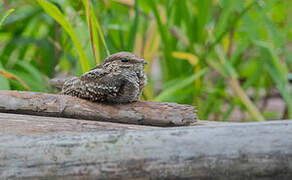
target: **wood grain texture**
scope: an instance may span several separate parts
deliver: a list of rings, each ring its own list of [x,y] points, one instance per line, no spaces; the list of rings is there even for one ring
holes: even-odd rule
[[[92,121],[73,119],[65,118],[47,117],[28,115],[24,115],[4,113],[0,113],[0,132],[4,134],[17,135],[39,135],[58,134],[79,133],[104,131],[125,130],[144,130],[157,129],[158,127],[149,126],[133,125],[105,122]]]
[[[86,100],[64,95],[59,95],[34,92],[12,91],[6,91],[2,90],[0,93],[0,112],[7,112],[27,114],[47,116],[72,118],[90,120],[113,122],[144,125],[161,126],[182,126],[197,122],[196,108],[189,105],[181,105],[173,103],[161,103],[144,101],[140,101],[128,104],[118,104],[114,105],[95,103]]]
[[[217,126],[164,128],[155,130],[135,131],[113,131],[90,133],[66,134],[31,136],[7,135],[0,133],[0,179],[98,179],[212,179],[221,180],[230,179],[237,180],[248,179],[273,180],[277,179],[286,180],[292,180],[292,121],[286,121],[255,123],[229,124]]]

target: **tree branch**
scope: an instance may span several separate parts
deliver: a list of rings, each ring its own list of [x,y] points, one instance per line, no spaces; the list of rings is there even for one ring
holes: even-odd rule
[[[28,114],[45,116],[60,117],[75,118],[80,119],[102,121],[123,123],[144,125],[161,126],[182,126],[197,122],[196,108],[189,105],[181,105],[173,103],[160,103],[156,102],[140,101],[128,104],[119,104],[111,105],[107,104],[95,103],[86,100],[68,96],[33,92],[11,91],[0,91],[0,112],[8,112]]]

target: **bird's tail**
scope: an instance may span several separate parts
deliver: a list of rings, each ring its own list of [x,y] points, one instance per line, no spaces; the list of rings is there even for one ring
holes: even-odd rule
[[[64,77],[60,78],[61,77],[57,78],[54,78],[49,81],[52,86],[56,87],[56,88],[61,90],[63,86],[63,84],[68,80],[73,78],[71,77]]]

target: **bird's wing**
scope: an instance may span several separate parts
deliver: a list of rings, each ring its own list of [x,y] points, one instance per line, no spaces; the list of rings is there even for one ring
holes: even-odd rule
[[[88,94],[86,94],[87,97],[93,101],[108,101],[105,99],[116,97],[121,87],[123,82],[121,78],[123,76],[119,76],[119,74],[114,73],[102,68],[96,68],[86,73],[80,77],[80,78],[82,85],[85,89],[83,91]]]
[[[97,67],[93,69],[88,72],[87,72],[80,77],[81,80],[86,81],[90,81],[95,80],[101,78],[107,74],[109,74],[108,70],[101,68]]]

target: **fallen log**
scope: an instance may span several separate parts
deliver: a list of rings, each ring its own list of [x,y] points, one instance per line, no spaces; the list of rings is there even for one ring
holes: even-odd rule
[[[0,112],[7,112],[37,115],[57,117],[75,118],[80,119],[102,121],[123,123],[144,125],[161,126],[179,126],[188,125],[197,121],[196,111],[195,107],[188,105],[181,105],[173,103],[163,103],[144,101],[140,101],[128,104],[119,104],[111,105],[107,104],[95,103],[86,100],[64,95],[49,94],[36,92],[12,91],[6,91],[2,90],[0,93]]]
[[[149,126],[135,125],[115,123],[107,122],[93,121],[73,119],[66,118],[46,117],[41,116],[25,115],[5,113],[0,113],[0,131],[5,134],[22,135],[40,135],[57,134],[80,133],[104,131],[125,130],[145,130],[156,129],[160,127]]]
[[[6,135],[0,132],[0,179],[126,179],[216,179],[220,180],[231,179],[235,180],[248,179],[274,180],[275,179],[288,180],[292,179],[292,120],[272,122],[252,123],[188,127],[166,128],[154,130],[124,131],[112,131],[92,133],[64,134],[53,135],[33,136]]]
[[[24,135],[39,135],[58,134],[79,133],[83,133],[103,131],[128,130],[148,130],[162,128],[162,127],[149,126],[126,124],[116,123],[96,121],[92,121],[76,119],[55,117],[49,117],[29,115],[25,115],[6,113],[0,113],[0,129],[3,134]],[[225,125],[228,123],[224,123],[205,121],[198,121],[195,123],[190,124],[193,126],[218,125]]]

